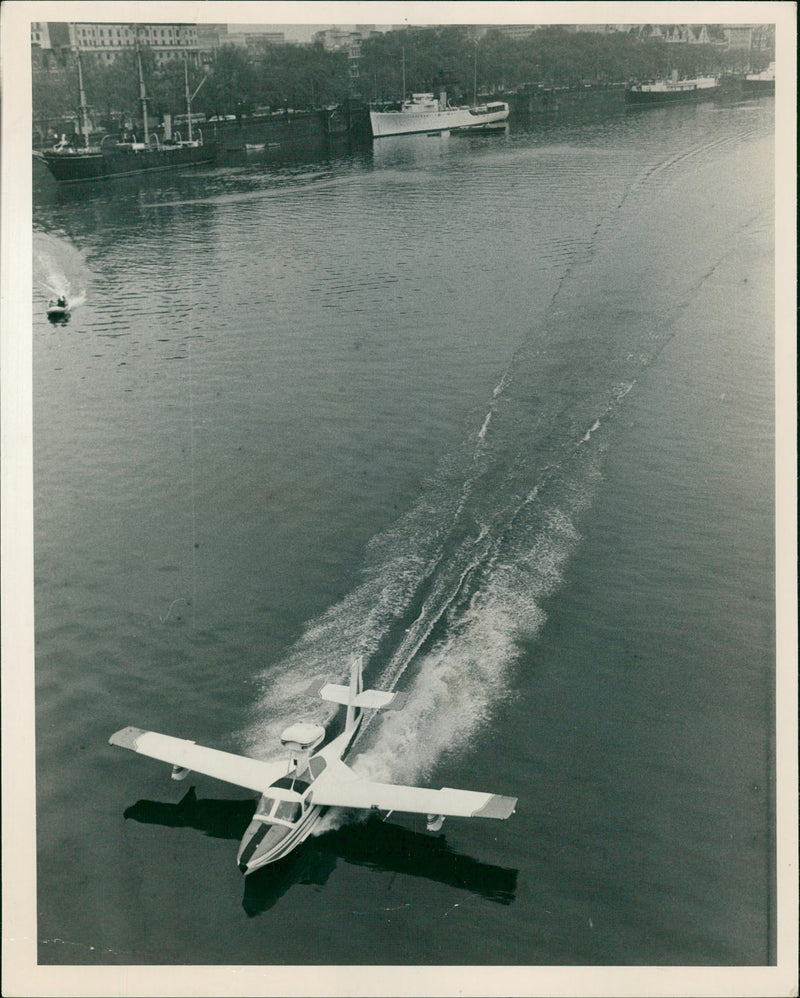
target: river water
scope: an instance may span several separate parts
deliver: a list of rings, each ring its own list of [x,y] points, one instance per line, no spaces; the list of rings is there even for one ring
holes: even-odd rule
[[[775,962],[774,749],[773,100],[764,100],[625,113],[622,108],[511,124],[507,134],[392,138],[358,152],[272,164],[251,156],[199,171],[66,189],[38,183],[34,196],[34,457],[39,961],[50,964],[755,965]],[[234,859],[255,795],[197,775],[173,784],[168,767],[107,745],[109,734],[129,724],[271,759],[283,727],[297,717],[324,719],[324,710],[302,694],[314,677],[344,679],[353,654],[363,655],[368,685],[407,691],[406,708],[371,720],[350,762],[380,780],[482,789],[520,798],[508,822],[449,820],[433,835],[409,816],[357,821],[331,812],[323,831],[284,862],[243,880]],[[65,326],[44,319],[45,300],[62,288],[78,303]]]

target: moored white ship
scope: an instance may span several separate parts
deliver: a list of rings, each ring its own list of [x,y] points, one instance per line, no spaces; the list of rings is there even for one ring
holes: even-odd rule
[[[438,100],[433,93],[413,93],[410,99],[403,101],[400,110],[382,111],[370,110],[370,120],[373,138],[424,132],[429,133],[463,129],[478,129],[504,122],[509,116],[509,107],[507,103],[498,101],[473,106],[453,107],[447,104],[446,94],[442,92]]]

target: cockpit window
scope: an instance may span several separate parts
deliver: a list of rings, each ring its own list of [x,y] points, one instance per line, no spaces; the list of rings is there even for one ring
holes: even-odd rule
[[[287,801],[280,801],[274,816],[275,818],[290,822],[295,822],[301,817],[301,806],[299,802]]]
[[[257,809],[257,814],[265,817],[270,815],[275,802],[275,798],[263,797]]]

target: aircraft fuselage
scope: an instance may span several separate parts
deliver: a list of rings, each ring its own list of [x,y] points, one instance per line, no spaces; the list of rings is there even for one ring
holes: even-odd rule
[[[237,857],[238,867],[245,876],[285,856],[309,836],[320,819],[325,806],[313,804],[314,783],[327,767],[329,759],[339,759],[345,752],[360,726],[361,715],[358,711],[344,732],[313,756],[301,753],[294,758],[288,773],[274,782],[262,793],[254,815],[241,841]],[[295,729],[288,729],[284,734],[292,734]]]

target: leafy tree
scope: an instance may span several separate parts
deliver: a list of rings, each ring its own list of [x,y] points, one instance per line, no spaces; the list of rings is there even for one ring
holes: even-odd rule
[[[93,117],[98,124],[102,123],[107,128],[116,129],[124,119],[131,118],[137,120],[142,116],[139,102],[138,69],[134,51],[123,51],[112,65],[108,65],[91,56],[82,58],[84,80],[88,103],[93,110]],[[143,63],[149,63],[147,57],[143,55]]]
[[[252,101],[252,96],[255,90],[255,74],[246,53],[241,49],[233,45],[225,45],[217,52],[211,76],[207,85],[208,91],[206,97],[210,102],[215,114],[219,116],[241,112],[242,107]]]
[[[277,107],[305,107],[331,103],[340,99],[347,91],[348,72],[346,54],[342,52],[326,52],[321,45],[308,47],[287,45],[278,47],[266,45],[258,52],[254,66],[256,78],[255,95],[259,103]]]
[[[45,142],[52,138],[52,130],[61,131],[63,124],[63,117],[72,112],[77,117],[77,101],[78,85],[76,71],[63,68],[52,70],[41,68],[34,68],[32,74],[32,92],[33,124],[34,128]]]

